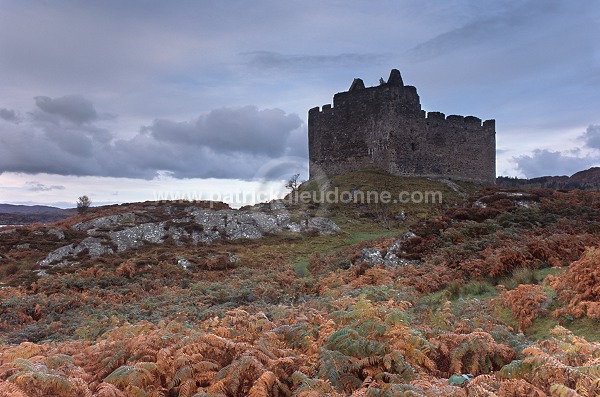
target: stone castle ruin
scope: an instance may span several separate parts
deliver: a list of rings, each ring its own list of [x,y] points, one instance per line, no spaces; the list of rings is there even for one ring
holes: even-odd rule
[[[358,170],[381,169],[398,176],[417,176],[454,179],[485,184],[495,184],[495,120],[482,120],[473,116],[445,115],[439,112],[426,112],[421,109],[420,99],[415,87],[404,85],[400,72],[393,68],[386,83],[382,79],[380,85],[366,88],[361,79],[355,79],[348,91],[335,94],[333,103],[309,110],[308,131],[310,170],[310,179],[331,175],[340,174]]]

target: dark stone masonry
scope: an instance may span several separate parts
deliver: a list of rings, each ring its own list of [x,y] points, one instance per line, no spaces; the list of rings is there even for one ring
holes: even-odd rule
[[[308,131],[310,170],[310,179],[358,170],[381,169],[398,176],[418,176],[453,179],[488,184],[495,184],[495,120],[482,120],[473,116],[445,115],[439,112],[425,112],[421,107],[419,96],[415,87],[404,85],[399,71],[393,68],[387,82],[383,82],[378,86],[365,88],[362,79],[355,79],[348,91],[335,94],[332,105],[324,105],[320,110],[318,106],[309,110]]]

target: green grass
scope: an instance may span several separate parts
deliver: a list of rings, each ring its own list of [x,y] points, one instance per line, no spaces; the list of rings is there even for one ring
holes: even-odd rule
[[[329,204],[321,203],[301,203],[291,207],[292,219],[300,218],[300,210],[312,216],[329,216],[340,228],[342,232],[331,236],[289,236],[278,242],[276,238],[262,239],[255,244],[251,244],[252,250],[246,254],[257,260],[264,255],[280,254],[285,256],[287,262],[290,263],[300,278],[309,274],[307,267],[310,256],[316,253],[323,255],[334,254],[340,250],[364,242],[397,235],[406,232],[409,224],[430,216],[441,213],[442,207],[462,200],[461,196],[444,184],[423,178],[408,178],[395,177],[380,171],[362,171],[333,177],[329,180],[315,180],[304,183],[300,188],[300,192],[312,192],[316,194],[337,188],[339,192],[357,190],[366,191],[389,191],[393,198],[403,191],[442,191],[443,204],[419,203],[392,203],[386,210],[392,220],[386,223],[381,220],[381,205],[353,203],[348,204],[338,203]],[[404,212],[409,214],[406,222],[392,218]]]
[[[386,237],[390,237],[398,234],[398,232],[380,228],[380,230],[345,232],[339,235],[333,236],[325,236],[308,238],[299,241],[295,245],[286,247],[290,250],[288,253],[291,263],[299,277],[304,277],[310,275],[307,267],[309,259],[312,254],[317,253],[322,255],[334,253],[346,247],[358,244],[362,242],[375,240]]]
[[[419,304],[435,309],[441,307],[442,304],[448,300],[449,300],[450,296],[448,289],[444,289],[430,294],[424,294],[420,299]]]
[[[549,275],[556,275],[562,273],[565,269],[553,268],[548,267],[548,268],[537,269],[519,268],[514,269],[510,276],[504,277],[496,281],[496,285],[503,285],[510,290],[514,289],[522,284],[540,284]]]
[[[297,204],[293,209],[297,211],[307,211],[311,216],[328,215],[342,229],[340,234],[333,236],[321,236],[295,240],[284,247],[270,246],[276,252],[284,252],[299,276],[303,277],[308,275],[307,263],[312,254],[332,254],[343,248],[363,242],[396,235],[406,231],[407,225],[418,220],[440,213],[443,207],[462,201],[462,196],[443,183],[422,178],[393,176],[383,171],[374,170],[370,171],[359,171],[332,177],[328,179],[324,178],[307,182],[300,187],[299,192],[309,192],[317,198],[317,202]],[[369,203],[320,203],[321,197],[329,191],[335,191],[336,187],[339,192],[360,191],[364,193],[389,191],[392,202],[388,205]],[[438,192],[442,193],[442,203],[394,203],[400,196],[400,192]],[[480,186],[461,182],[459,186],[466,191],[476,191]],[[393,218],[403,213],[408,214],[407,222]],[[382,219],[386,216],[390,220],[386,222]]]
[[[563,273],[565,270],[565,268],[557,268],[547,267],[549,268],[544,268],[536,270],[535,273],[535,278],[538,282],[542,282],[545,278],[546,276],[551,275],[557,275]]]
[[[584,338],[588,341],[592,341],[596,342],[600,341],[600,331],[597,320],[593,320],[586,317],[578,319],[566,320],[560,321],[552,316],[552,312],[556,309],[560,307],[562,303],[558,301],[555,292],[549,288],[545,288],[544,293],[553,299],[546,312],[533,321],[532,325],[523,331],[526,336],[535,341],[546,339],[550,337],[550,330],[559,325],[568,329],[576,335]],[[560,274],[565,269],[553,268],[545,268],[532,271],[532,282],[536,282],[541,283],[546,276]],[[508,308],[496,307],[495,314],[497,318],[516,329],[518,328],[517,322],[512,316],[511,312]],[[508,287],[516,283],[515,279],[509,279],[505,285]],[[521,273],[517,272],[517,280]]]
[[[303,184],[300,188],[299,192],[310,192],[316,195],[318,201],[328,192],[333,191],[337,188],[339,192],[362,192],[367,198],[367,192],[390,192],[390,204],[379,205],[372,202],[353,203],[349,204],[339,203],[322,204],[318,203],[309,204],[308,207],[316,211],[330,211],[337,214],[356,215],[375,215],[383,210],[388,211],[392,216],[407,211],[412,217],[424,217],[440,211],[443,206],[448,206],[462,201],[461,194],[453,190],[444,183],[419,177],[401,177],[393,176],[386,172],[377,170],[358,171],[336,176],[332,176],[329,180],[325,179],[314,180]],[[442,202],[401,202],[400,192],[407,192],[411,194],[415,192],[441,192]],[[480,189],[478,185],[462,182],[458,184],[464,192],[469,193]]]
[[[464,298],[467,297],[475,297],[480,299],[491,298],[497,296],[498,292],[490,282],[484,281],[474,280],[469,282],[463,286],[459,290],[459,296]]]
[[[551,329],[558,325],[560,325],[568,329],[576,335],[582,337],[591,342],[600,342],[600,330],[598,327],[598,321],[586,317],[561,323],[556,319],[552,317],[549,312],[547,315],[540,317],[533,321],[532,325],[524,331],[525,335],[534,340],[541,340],[549,338]]]
[[[571,331],[576,335],[584,337],[588,341],[600,342],[600,331],[598,321],[585,317],[586,318],[576,319],[565,325],[563,325]]]
[[[308,265],[308,259],[310,259],[306,257],[302,257],[293,262],[292,265],[296,273],[299,277],[307,277],[310,273],[310,272],[307,267]]]

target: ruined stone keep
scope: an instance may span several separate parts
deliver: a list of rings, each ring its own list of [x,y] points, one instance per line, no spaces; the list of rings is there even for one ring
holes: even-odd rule
[[[420,99],[415,87],[404,85],[399,71],[393,68],[387,82],[381,81],[381,85],[366,88],[361,79],[354,79],[349,91],[334,94],[333,104],[309,109],[308,128],[310,179],[358,170],[381,169],[398,176],[418,176],[453,179],[488,184],[495,184],[495,120],[482,120],[473,116],[445,115],[439,112],[426,112],[421,109]]]

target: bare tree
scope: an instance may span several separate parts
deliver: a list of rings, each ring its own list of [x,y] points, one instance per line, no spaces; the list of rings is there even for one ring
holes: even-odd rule
[[[294,174],[294,175],[290,177],[286,183],[285,187],[290,190],[292,194],[296,192],[302,182],[299,180],[300,174]]]
[[[86,212],[89,208],[91,206],[92,202],[88,196],[87,195],[83,195],[78,198],[77,203],[77,209],[80,214],[82,214]]]

